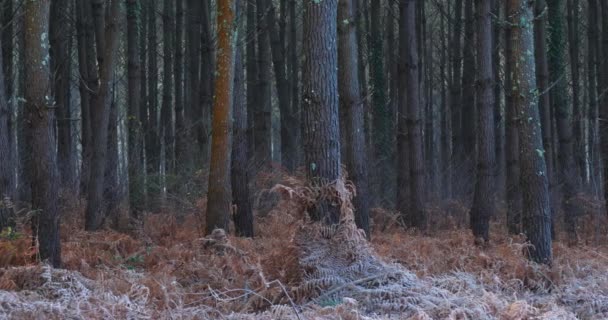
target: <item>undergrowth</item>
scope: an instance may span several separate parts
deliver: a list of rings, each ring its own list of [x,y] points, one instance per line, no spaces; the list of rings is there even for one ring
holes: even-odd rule
[[[402,229],[394,213],[378,209],[373,212],[374,224],[371,243],[354,225],[350,203],[353,187],[341,181],[322,187],[309,187],[300,179],[285,177],[264,192],[278,195],[278,202],[263,216],[256,220],[254,239],[239,238],[218,230],[208,237],[201,235],[201,215],[148,214],[143,217],[144,223],[129,235],[108,230],[97,232],[82,232],[82,207],[76,206],[63,216],[62,249],[64,269],[53,269],[36,262],[28,228],[4,231],[0,236],[0,318],[17,319],[452,319],[604,319],[608,317],[608,246],[592,241],[582,241],[576,246],[568,246],[559,241],[554,243],[554,264],[550,268],[526,261],[523,253],[527,247],[522,236],[508,236],[497,222],[492,225],[492,242],[484,247],[475,246],[472,236],[455,218],[440,219],[442,207],[432,208],[432,220],[443,221],[427,234]],[[340,224],[332,228],[310,222],[306,210],[320,197],[330,197],[341,206],[342,215]],[[203,216],[205,199],[197,203]]]

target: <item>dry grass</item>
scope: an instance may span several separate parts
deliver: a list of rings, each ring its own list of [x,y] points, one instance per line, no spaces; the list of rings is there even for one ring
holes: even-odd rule
[[[256,222],[256,239],[242,239],[216,232],[213,237],[203,238],[200,233],[200,218],[190,215],[179,222],[170,214],[146,215],[144,225],[135,234],[127,235],[107,230],[90,234],[80,230],[82,213],[76,206],[64,220],[63,231],[63,250],[64,270],[55,270],[32,262],[33,249],[27,233],[17,239],[0,239],[0,262],[4,268],[0,270],[0,319],[363,319],[608,319],[608,246],[585,244],[569,247],[559,242],[554,243],[555,263],[551,268],[529,263],[522,253],[526,247],[521,237],[510,237],[494,224],[491,244],[484,248],[476,247],[468,231],[458,228],[458,223],[444,222],[439,231],[426,235],[404,230],[395,223],[394,214],[379,209],[374,214],[376,231],[370,244],[353,226],[349,186],[339,183],[326,190],[308,187],[297,179],[284,178],[271,191],[281,195],[281,200],[267,215]],[[341,225],[332,229],[308,222],[305,210],[319,196],[332,196],[341,203],[343,214]]]

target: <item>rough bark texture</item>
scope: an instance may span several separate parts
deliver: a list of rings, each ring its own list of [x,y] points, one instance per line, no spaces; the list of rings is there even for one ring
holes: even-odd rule
[[[508,15],[513,17],[516,25],[511,28],[510,37],[511,47],[513,51],[511,57],[511,91],[514,107],[519,117],[519,146],[521,165],[521,185],[523,196],[523,221],[524,231],[532,246],[528,250],[529,258],[537,263],[551,264],[552,256],[550,208],[547,176],[538,105],[538,92],[536,86],[535,73],[533,31],[533,2],[518,0],[508,0]]]
[[[553,170],[554,147],[552,141],[552,124],[553,122],[551,109],[550,94],[545,92],[549,86],[549,74],[547,56],[547,52],[546,11],[546,2],[543,0],[537,0],[535,3],[535,16],[538,16],[534,21],[534,37],[536,76],[538,91],[542,93],[539,97],[539,107],[540,111],[543,145],[545,149],[545,157],[547,168],[547,176],[549,183],[549,191],[553,191],[554,168]],[[552,207],[552,222],[554,219],[554,213]]]
[[[492,0],[476,0],[477,22],[476,26],[477,34],[476,46],[477,50],[477,78],[476,93],[478,126],[477,169],[477,177],[473,202],[470,214],[470,225],[474,236],[487,242],[489,238],[489,222],[494,210],[493,200],[495,155],[494,144],[494,103],[492,57],[492,29],[491,14]]]
[[[114,67],[116,60],[116,54],[118,46],[119,12],[120,5],[118,0],[113,0],[111,6],[110,12],[105,23],[105,29],[103,33],[105,47],[97,49],[103,52],[102,57],[103,64],[99,64],[100,85],[98,91],[94,92],[91,102],[91,120],[92,136],[91,147],[92,151],[88,189],[87,206],[85,214],[85,229],[91,231],[99,229],[103,223],[105,218],[103,193],[105,174],[105,170],[107,162],[108,131],[111,105],[111,87],[113,79]]]
[[[68,190],[75,191],[77,187],[75,178],[76,166],[75,150],[73,148],[71,127],[74,122],[71,116],[71,106],[70,102],[71,96],[70,84],[71,62],[70,52],[71,50],[71,24],[70,19],[71,1],[67,0],[56,0],[51,2],[50,37],[50,48],[51,68],[53,76],[53,94],[56,106],[58,150],[58,162],[62,186]]]
[[[341,157],[340,153],[339,124],[338,78],[337,35],[337,0],[326,0],[322,1],[306,0],[305,4],[303,46],[303,51],[305,56],[302,73],[302,101],[303,133],[305,160],[305,168],[308,178],[314,183],[325,185],[334,181],[340,177],[340,169]],[[339,216],[339,208],[331,205],[328,200],[323,200],[313,212],[313,218],[330,223],[337,223]]]
[[[142,209],[141,206],[143,198],[142,186],[143,174],[142,170],[143,158],[142,142],[143,137],[142,126],[140,115],[141,106],[141,67],[139,47],[140,35],[138,24],[140,23],[140,3],[136,0],[127,0],[127,61],[128,93],[127,97],[128,109],[127,125],[128,127],[128,142],[129,150],[128,155],[129,177],[129,187],[130,209],[135,213]]]
[[[555,113],[559,143],[558,157],[559,163],[558,173],[560,177],[561,192],[565,226],[572,240],[576,238],[576,207],[573,202],[573,198],[580,187],[574,155],[574,148],[572,118],[572,105],[568,98],[568,81],[567,77],[565,25],[563,0],[548,0],[549,28],[549,49],[548,53],[551,81],[554,85],[551,91],[551,99],[552,107]]]
[[[235,64],[234,58],[237,35],[235,31],[235,0],[219,0],[218,5],[217,30],[218,48],[215,93],[214,94],[211,151],[207,208],[206,215],[206,234],[210,234],[215,228],[221,228],[227,230],[229,217],[231,213],[232,203],[231,178],[232,123],[232,110]]]
[[[405,220],[408,225],[421,229],[426,229],[425,198],[425,170],[422,130],[423,122],[421,116],[420,93],[419,89],[418,48],[415,26],[417,22],[416,17],[416,0],[401,0],[405,2],[405,13],[406,27],[399,32],[405,32],[405,40],[407,44],[407,51],[401,55],[401,59],[406,59],[405,64],[406,68],[407,106],[407,129],[409,137],[410,203],[411,207]]]
[[[370,232],[369,219],[369,195],[367,161],[367,150],[365,142],[364,121],[364,109],[363,100],[361,96],[358,69],[358,49],[354,16],[353,0],[339,0],[338,19],[340,23],[338,27],[339,37],[338,49],[339,71],[339,93],[341,114],[345,115],[341,122],[344,129],[341,133],[343,140],[345,153],[344,157],[349,177],[357,187],[357,194],[353,201],[355,212],[355,221],[358,227],[364,230],[369,237]]]
[[[253,237],[254,233],[253,226],[253,214],[249,191],[248,160],[248,144],[247,135],[248,119],[243,68],[243,49],[242,44],[246,38],[242,33],[245,23],[239,23],[239,37],[240,41],[235,54],[235,68],[233,98],[233,135],[231,177],[233,202],[236,206],[236,211],[233,217],[236,233],[241,236],[248,237]],[[238,18],[245,17],[241,13]]]
[[[11,116],[8,98],[6,91],[6,82],[4,69],[0,69],[0,232],[6,227],[15,227],[13,202],[15,199],[15,171],[12,153],[12,147],[8,137],[13,134],[10,131],[10,124]],[[0,66],[3,62],[3,56],[2,43],[0,43]]]
[[[253,115],[254,119],[254,133],[255,147],[254,152],[255,156],[254,161],[255,167],[258,168],[271,162],[271,138],[272,136],[271,127],[271,57],[269,33],[267,29],[266,16],[268,9],[267,0],[257,0],[257,35],[258,39],[257,46],[257,57],[258,71],[256,105]]]
[[[513,51],[511,38],[513,28],[507,27],[505,31],[506,42],[505,55],[505,89],[506,129],[506,184],[507,216],[507,227],[510,234],[519,234],[521,231],[521,225],[522,195],[520,187],[520,168],[519,149],[518,116],[515,107],[513,93],[511,89],[513,81],[512,77],[513,61]],[[515,17],[511,17],[507,16],[510,24],[515,24]],[[505,1],[505,13],[509,12],[509,3]]]
[[[50,8],[50,1],[26,0],[25,5],[25,39],[24,43],[25,55],[25,70],[26,84],[25,88],[27,132],[26,141],[30,146],[32,154],[27,166],[30,173],[32,197],[32,209],[36,211],[36,215],[33,221],[33,228],[38,239],[40,259],[56,267],[61,267],[61,252],[59,232],[59,224],[60,218],[56,193],[59,183],[55,145],[56,141],[53,127],[54,119],[54,110],[50,96],[49,41],[48,37]]]

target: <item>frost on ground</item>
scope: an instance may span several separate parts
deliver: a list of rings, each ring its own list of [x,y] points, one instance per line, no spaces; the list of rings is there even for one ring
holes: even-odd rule
[[[326,188],[309,188],[292,179],[272,189],[283,198],[269,214],[259,220],[256,226],[258,235],[254,240],[236,238],[219,231],[207,238],[200,237],[198,219],[190,215],[181,225],[167,215],[149,215],[138,237],[108,231],[87,233],[65,225],[63,250],[65,269],[59,270],[40,265],[23,265],[0,269],[0,319],[506,319],[607,319],[608,315],[608,250],[605,246],[585,246],[569,247],[555,242],[555,264],[550,268],[528,263],[522,253],[526,247],[521,238],[511,238],[496,228],[492,244],[485,248],[473,246],[473,239],[466,230],[447,230],[428,236],[389,227],[385,232],[376,232],[371,244],[354,225],[350,199],[354,188],[340,181]],[[320,196],[333,198],[343,207],[339,226],[329,227],[309,222],[304,211]],[[9,242],[2,240],[0,251],[8,250]]]

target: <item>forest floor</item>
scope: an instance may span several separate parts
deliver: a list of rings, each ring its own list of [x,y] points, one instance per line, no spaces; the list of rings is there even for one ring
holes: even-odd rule
[[[63,270],[32,263],[31,241],[26,232],[21,235],[2,234],[0,243],[0,296],[0,319],[505,319],[608,319],[608,246],[584,243],[569,246],[561,242],[554,242],[554,263],[551,268],[527,262],[523,253],[526,247],[522,237],[509,237],[496,223],[492,227],[492,242],[484,248],[473,245],[474,240],[467,230],[447,224],[425,234],[405,230],[394,223],[394,216],[381,210],[374,211],[375,229],[370,243],[353,226],[351,212],[346,211],[338,228],[329,228],[306,222],[301,189],[284,185],[274,189],[284,197],[265,217],[256,220],[256,239],[238,238],[218,232],[207,238],[202,238],[199,217],[190,214],[176,220],[173,214],[146,214],[143,226],[131,235],[112,231],[82,232],[82,210],[77,207],[64,215],[62,229]]]

